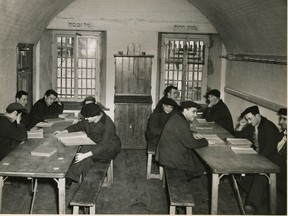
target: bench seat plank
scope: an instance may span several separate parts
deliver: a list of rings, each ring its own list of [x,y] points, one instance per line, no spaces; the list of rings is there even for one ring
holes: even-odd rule
[[[70,205],[77,206],[84,206],[91,207],[95,205],[97,197],[104,181],[108,169],[110,164],[110,161],[100,161],[95,163],[95,166],[91,169],[83,180],[76,192],[71,202],[70,201]]]

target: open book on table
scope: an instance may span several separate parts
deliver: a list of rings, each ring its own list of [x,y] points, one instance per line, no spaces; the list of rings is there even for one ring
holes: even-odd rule
[[[230,146],[232,151],[237,154],[257,154],[257,152],[252,148],[252,144],[248,139],[236,138],[227,138],[227,142]]]
[[[207,140],[210,146],[211,145],[225,145],[225,142],[216,134],[200,134],[203,138],[207,139]]]
[[[96,145],[96,143],[88,137],[86,133],[82,131],[77,131],[79,132],[75,132],[60,134],[59,134],[55,136],[59,139],[57,140],[67,146],[80,145]]]

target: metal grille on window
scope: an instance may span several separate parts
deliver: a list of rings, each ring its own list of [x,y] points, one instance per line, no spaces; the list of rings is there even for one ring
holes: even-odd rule
[[[170,39],[166,38],[165,43],[165,86],[172,85],[177,86],[179,94],[177,100],[177,101],[188,100],[201,100],[201,90],[203,78],[203,69],[205,53],[205,47],[204,42],[199,40],[179,39]]]
[[[96,75],[99,64],[99,58],[97,49],[100,49],[96,36],[74,36],[57,36],[57,52],[58,50],[57,59],[57,91],[62,99],[71,100],[79,100],[91,95],[96,96],[96,83],[97,75]]]

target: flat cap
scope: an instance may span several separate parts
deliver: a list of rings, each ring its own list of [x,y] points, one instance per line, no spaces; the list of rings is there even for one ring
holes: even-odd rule
[[[211,89],[213,90],[208,91],[205,96],[208,97],[209,95],[213,95],[219,98],[220,98],[220,91],[216,89]]]
[[[84,105],[81,110],[81,115],[85,117],[85,118],[87,117],[91,117],[96,116],[100,114],[101,110],[100,106],[94,103],[90,103],[85,105]]]
[[[287,108],[280,108],[278,112],[278,115],[283,115],[287,116]]]
[[[11,113],[15,111],[17,111],[19,113],[27,113],[27,111],[25,107],[19,103],[15,102],[10,104],[9,104],[6,109],[7,114],[8,113]]]
[[[250,113],[255,114],[259,114],[260,113],[259,110],[258,106],[252,106],[247,108],[241,113],[240,117],[243,118],[246,114]]]
[[[96,102],[96,100],[93,96],[90,96],[86,97],[82,103],[82,105],[85,105],[87,101],[94,103]]]
[[[178,105],[174,100],[170,98],[165,97],[162,99],[162,103],[168,105],[175,107],[179,106]]]
[[[180,104],[180,105],[182,109],[194,107],[198,109],[202,108],[201,107],[200,105],[192,101],[182,101]]]

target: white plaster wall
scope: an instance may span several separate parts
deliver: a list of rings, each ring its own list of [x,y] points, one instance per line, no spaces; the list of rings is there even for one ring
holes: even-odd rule
[[[67,7],[54,18],[48,25],[47,29],[80,30],[96,30],[107,31],[107,74],[106,97],[106,107],[110,108],[109,115],[114,119],[114,88],[115,82],[114,55],[120,51],[126,52],[128,43],[140,43],[143,51],[154,56],[152,70],[152,88],[153,108],[155,105],[156,92],[157,62],[158,32],[174,32],[174,25],[197,26],[199,30],[193,31],[185,31],[191,33],[218,33],[210,23],[193,5],[186,0],[147,0],[143,1],[135,0],[76,0]]]

